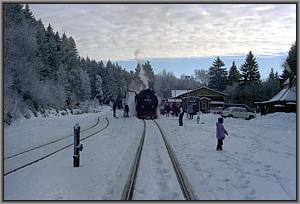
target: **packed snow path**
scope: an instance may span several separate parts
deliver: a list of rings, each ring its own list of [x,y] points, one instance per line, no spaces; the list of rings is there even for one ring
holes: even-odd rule
[[[190,183],[196,198],[200,200],[296,200],[296,114],[276,113],[254,119],[250,121],[240,119],[228,118],[224,119],[224,125],[230,135],[225,139],[224,152],[216,152],[215,125],[218,115],[209,114],[201,115],[201,121],[205,124],[197,124],[195,119],[191,120],[184,118],[184,127],[178,127],[178,118],[166,118],[161,116],[157,121],[163,129],[170,144]],[[74,124],[78,123],[83,127],[88,127],[95,123],[100,114],[101,119],[108,117],[110,122],[110,126],[96,136],[83,141],[84,149],[81,153],[80,168],[72,167],[73,148],[66,149],[40,162],[36,163],[4,177],[4,200],[119,200],[138,146],[143,129],[143,122],[133,117],[127,118],[113,118],[110,109],[99,114],[86,114],[78,116],[68,116],[57,118],[36,119],[25,121],[21,124],[4,128],[4,151],[18,152],[36,146],[37,141],[46,140],[53,135],[60,136],[72,133]],[[154,178],[148,181],[149,185],[144,185],[143,194],[139,193],[135,196],[144,195],[143,199],[181,199],[173,194],[176,187],[162,189],[155,179],[162,178],[168,180],[169,173],[164,172],[164,166],[156,166],[163,171],[150,171],[150,167],[145,176]],[[150,141],[146,155],[150,155],[150,151],[156,150],[154,144],[161,145],[157,138],[155,143]],[[168,163],[168,159],[163,152],[160,156],[163,164]],[[155,164],[149,156],[148,160],[141,160],[141,162]],[[154,189],[160,189],[161,193],[156,194]]]

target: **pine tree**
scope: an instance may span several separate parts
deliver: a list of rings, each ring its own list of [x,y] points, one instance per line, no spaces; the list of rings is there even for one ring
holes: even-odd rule
[[[272,67],[269,74],[269,75],[267,79],[262,85],[262,91],[263,93],[262,100],[269,100],[271,98],[279,91],[280,87],[280,83],[278,79],[278,75],[276,78],[277,71],[274,75],[274,71]]]
[[[4,98],[5,113],[5,117],[9,115],[13,115],[18,118],[18,114],[26,114],[29,108],[33,111],[39,109],[38,102],[43,102],[43,94],[39,88],[40,84],[39,83],[38,76],[36,72],[42,65],[41,61],[37,55],[38,49],[36,35],[38,34],[34,24],[34,17],[28,14],[31,13],[28,7],[24,10],[22,5],[16,4],[4,4],[4,13],[3,17],[4,21],[4,36],[3,40],[4,52],[4,93],[7,94]]]
[[[152,67],[149,61],[146,61],[142,66],[143,68],[148,81],[149,88],[153,90],[154,90],[154,72]]]
[[[231,84],[239,82],[240,78],[240,74],[235,64],[235,61],[233,61],[232,65],[229,71],[228,80],[229,84]]]
[[[95,86],[95,95],[98,99],[100,101],[102,100],[103,92],[102,87],[102,83],[103,81],[100,75],[96,75]]]
[[[248,55],[247,54],[246,59],[244,63],[245,64],[242,64],[240,69],[241,73],[241,78],[242,84],[248,84],[253,81],[257,81],[260,80],[260,74],[258,68],[259,67],[254,56],[251,51],[250,51]]]
[[[82,83],[81,78],[81,77],[85,75],[81,73],[80,61],[79,58],[78,53],[75,42],[72,37],[67,37],[64,32],[62,39],[62,61],[61,59],[62,66],[65,70],[65,73],[67,73],[66,78],[65,85],[66,94],[71,104],[70,105],[74,104],[79,102],[81,95],[80,97]]]
[[[284,69],[282,74],[280,76],[281,80],[281,84],[283,84],[289,77],[290,81],[290,82],[294,81],[295,77],[297,74],[297,50],[296,43],[297,42],[293,43],[289,51],[288,56],[283,64]],[[290,87],[292,84],[291,82]]]
[[[226,68],[221,68],[226,65],[224,63],[218,56],[216,60],[215,59],[212,65],[209,69],[209,73],[210,79],[208,84],[208,88],[209,87],[216,90],[222,91],[226,88],[227,82],[227,74]]]
[[[25,18],[29,20],[29,22],[33,23],[34,22],[35,22],[34,16],[33,15],[29,8],[29,6],[27,3],[25,6],[24,12]]]
[[[277,71],[276,70],[275,77],[279,82],[280,80],[280,76],[279,76]]]
[[[274,80],[275,78],[274,70],[272,67],[268,77],[268,80]]]

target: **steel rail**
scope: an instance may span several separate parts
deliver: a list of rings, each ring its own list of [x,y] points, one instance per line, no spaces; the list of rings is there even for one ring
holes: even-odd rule
[[[132,200],[132,197],[134,189],[135,181],[137,174],[139,164],[141,156],[144,143],[145,136],[146,130],[146,124],[145,120],[143,120],[144,124],[144,127],[141,139],[139,145],[137,149],[136,155],[129,174],[128,179],[123,190],[122,197],[121,195],[121,200]]]
[[[50,142],[45,143],[45,144],[34,147],[23,151],[6,157],[5,156],[4,160],[10,159],[25,153],[35,150],[48,145],[58,142],[69,137],[73,136],[73,134],[65,136],[64,136],[61,138],[59,138]],[[100,121],[100,117],[98,117],[97,122],[92,126],[88,128],[81,131],[82,132],[84,132],[93,128],[98,125]]]
[[[187,200],[195,200],[195,196],[194,196],[190,186],[187,179],[183,172],[177,159],[172,149],[168,143],[164,133],[158,123],[154,120],[153,121],[157,126],[158,127],[164,142],[168,152],[170,158],[175,172],[177,177],[178,182],[185,198]]]
[[[44,156],[40,157],[40,158],[23,165],[17,168],[12,170],[5,173],[4,172],[4,176],[6,176],[10,174],[26,167],[33,164],[38,162],[59,152],[73,145],[75,143],[71,143],[71,144],[65,146],[59,149]],[[82,141],[102,131],[108,127],[109,125],[109,121],[107,117],[105,118],[107,122],[107,123],[104,127],[97,131],[79,140]]]

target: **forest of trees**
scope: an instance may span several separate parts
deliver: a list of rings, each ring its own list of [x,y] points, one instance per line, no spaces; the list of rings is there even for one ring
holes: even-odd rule
[[[297,57],[296,50],[296,42],[292,44],[287,57],[282,66],[284,67],[282,74],[280,75],[271,68],[268,78],[264,81],[261,78],[259,71],[259,65],[251,51],[248,53],[244,62],[238,70],[234,60],[228,71],[226,70],[224,62],[218,57],[214,60],[212,65],[207,72],[205,69],[195,70],[195,78],[208,87],[228,94],[228,101],[234,103],[244,103],[253,108],[254,102],[269,100],[271,98],[282,88],[282,84],[289,78],[292,83],[296,76],[296,63]]]
[[[251,51],[247,56],[245,62],[241,67],[239,72],[234,61],[229,71],[224,68],[224,64],[219,57],[215,60],[209,70],[195,70],[195,77],[191,77],[188,82],[184,77],[178,78],[171,72],[163,71],[155,75],[149,61],[138,63],[135,71],[128,72],[117,63],[109,60],[105,62],[92,59],[79,57],[74,39],[64,33],[60,36],[59,32],[55,32],[50,24],[46,28],[41,20],[36,20],[28,5],[23,5],[6,2],[3,6],[3,31],[4,97],[4,122],[8,124],[21,116],[30,117],[30,113],[36,114],[48,108],[53,108],[57,110],[63,110],[76,108],[92,102],[108,104],[111,100],[120,101],[125,97],[128,90],[137,91],[148,87],[155,90],[160,98],[170,97],[172,89],[186,89],[188,84],[188,89],[196,88],[203,85],[228,93],[230,101],[250,104],[256,101],[268,99],[279,90],[281,82],[288,78],[293,78],[296,72],[296,42],[292,47],[284,65],[292,71],[284,71],[280,76],[271,69],[269,77],[266,81],[261,81],[257,63]],[[147,86],[140,76],[142,67],[146,80]]]

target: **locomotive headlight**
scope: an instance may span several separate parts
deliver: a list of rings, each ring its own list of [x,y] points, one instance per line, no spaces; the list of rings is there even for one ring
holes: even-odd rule
[[[144,108],[143,104],[141,107],[142,108]]]
[[[151,107],[154,108],[153,104]]]

